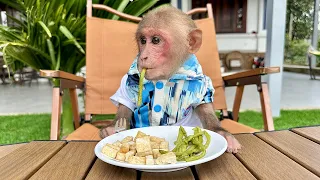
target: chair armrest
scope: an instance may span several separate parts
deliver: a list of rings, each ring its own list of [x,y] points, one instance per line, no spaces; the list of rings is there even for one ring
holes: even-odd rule
[[[222,77],[224,81],[232,80],[237,79],[253,76],[263,75],[267,74],[276,73],[280,72],[280,67],[268,67],[264,68],[260,68],[244,71],[236,73],[229,75],[224,76]]]
[[[77,76],[73,74],[58,70],[40,70],[40,76],[50,78],[60,78],[74,81],[81,82],[85,82],[85,78],[78,76]]]

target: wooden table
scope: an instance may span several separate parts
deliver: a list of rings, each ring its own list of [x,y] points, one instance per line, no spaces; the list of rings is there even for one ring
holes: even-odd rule
[[[9,149],[6,146],[0,147],[0,153],[8,153],[0,158],[0,179],[49,179],[110,179],[123,180],[150,179],[154,180],[163,179],[167,180],[190,179],[271,179],[309,179],[320,179],[320,125],[315,127],[293,128],[295,129],[269,132],[263,132],[252,134],[241,134],[235,135],[244,147],[241,152],[235,155],[229,153],[225,153],[220,157],[209,162],[179,171],[167,173],[149,173],[137,171],[132,169],[122,168],[107,164],[96,158],[94,152],[94,148],[97,142],[87,141],[35,141],[21,145],[9,154],[7,150],[1,151],[1,149]]]

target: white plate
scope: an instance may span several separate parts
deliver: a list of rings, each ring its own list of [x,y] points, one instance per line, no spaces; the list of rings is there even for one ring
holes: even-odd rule
[[[227,143],[224,137],[212,131],[206,130],[211,136],[211,141],[206,153],[205,157],[195,161],[187,162],[183,161],[179,161],[175,164],[161,165],[140,165],[130,164],[125,162],[121,162],[107,156],[102,153],[102,148],[108,143],[113,143],[118,140],[122,141],[121,140],[127,136],[131,136],[135,137],[138,131],[140,131],[148,135],[160,137],[165,138],[169,143],[169,149],[172,150],[175,146],[173,141],[176,141],[179,130],[179,126],[151,126],[153,127],[138,128],[125,131],[109,136],[105,138],[98,143],[95,148],[95,153],[97,157],[103,161],[113,165],[123,167],[130,168],[142,171],[153,172],[167,172],[179,170],[187,167],[207,162],[218,157],[224,153],[227,148]],[[193,127],[184,127],[188,135],[194,134]],[[204,143],[206,140],[204,137]]]

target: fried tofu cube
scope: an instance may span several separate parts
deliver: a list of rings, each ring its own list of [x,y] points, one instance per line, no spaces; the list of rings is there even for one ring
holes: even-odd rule
[[[152,155],[148,155],[147,157],[146,155],[146,165],[154,165],[154,160]]]
[[[120,150],[120,147],[116,146],[112,144],[108,144],[106,145],[118,151]]]
[[[168,141],[164,141],[160,143],[160,145],[159,149],[169,151],[169,142]]]
[[[132,141],[131,141],[127,144],[129,144],[129,149],[132,150],[136,150],[136,143]]]
[[[137,138],[136,141],[136,148],[137,152],[143,152],[152,151],[152,150],[150,142],[150,138],[149,136],[145,136],[141,138]]]
[[[120,141],[116,141],[116,142],[111,145],[113,145],[119,147],[121,147],[122,143]]]
[[[137,138],[141,138],[148,135],[146,135],[146,134],[140,131],[139,130],[135,138],[135,142]]]
[[[133,137],[132,136],[128,136],[124,138],[121,142],[122,143],[127,143],[131,141],[133,141]]]
[[[154,149],[159,149],[160,147],[160,143],[154,142],[151,141],[150,144],[151,144],[151,148]]]
[[[102,150],[102,153],[109,157],[114,158],[115,158],[118,152],[118,150],[114,149],[111,147],[107,145],[105,145]]]
[[[131,156],[130,156],[128,160],[128,163],[133,164],[138,164],[145,165],[146,159],[145,157]]]
[[[125,154],[125,161],[128,162],[130,156],[134,156],[136,153],[136,151],[134,150],[132,150],[128,152]]]
[[[157,162],[155,163],[159,165],[170,164],[175,164],[177,162],[175,153],[171,152],[167,152],[169,153],[163,154],[157,158],[155,162]]]
[[[116,159],[120,161],[124,161],[126,157],[125,158],[125,153],[118,152],[116,156]]]
[[[150,140],[151,142],[155,142],[159,144],[164,141],[166,140],[164,138],[160,138],[155,136],[150,136]]]
[[[122,146],[120,147],[120,151],[121,153],[125,153],[129,152],[130,148],[129,150],[130,145],[127,143],[126,143],[122,144]]]
[[[136,156],[142,157],[145,157],[149,155],[152,155],[154,153],[151,151],[148,151],[144,152],[138,152],[137,151]]]
[[[152,150],[153,154],[153,156],[156,160],[161,154],[159,151],[159,149],[154,149]]]

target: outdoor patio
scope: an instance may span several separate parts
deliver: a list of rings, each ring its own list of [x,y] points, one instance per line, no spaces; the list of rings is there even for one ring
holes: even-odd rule
[[[1,96],[0,111],[0,115],[9,114],[43,113],[51,113],[52,93],[52,88],[46,79],[40,79],[38,84],[34,81],[30,88],[27,84],[23,86],[17,85],[0,85],[0,98]],[[308,74],[300,74],[288,72],[284,72],[283,75],[281,101],[281,109],[320,109],[320,80],[311,80]],[[259,95],[256,90],[256,86],[250,85],[245,88],[242,100],[241,110],[260,110],[260,104]],[[235,92],[235,87],[226,88],[226,93],[228,108],[232,109]],[[83,113],[84,105],[81,97],[78,99],[80,103],[79,108]]]

